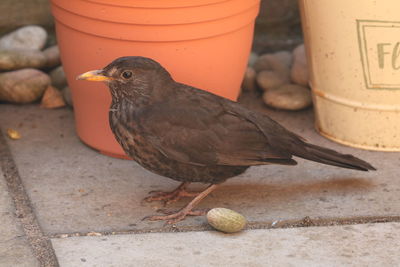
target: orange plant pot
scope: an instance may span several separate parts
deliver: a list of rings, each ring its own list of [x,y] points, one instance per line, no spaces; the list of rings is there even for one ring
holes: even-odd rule
[[[125,154],[111,132],[108,121],[108,110],[112,99],[105,84],[89,83],[74,80],[77,75],[89,70],[102,68],[114,59],[123,56],[143,56],[152,58],[161,63],[172,75],[174,80],[207,90],[233,100],[237,99],[253,38],[254,22],[259,10],[260,0],[87,0],[51,0],[52,10],[56,23],[56,32],[62,60],[67,79],[72,91],[77,132],[83,142],[105,154],[122,158]]]

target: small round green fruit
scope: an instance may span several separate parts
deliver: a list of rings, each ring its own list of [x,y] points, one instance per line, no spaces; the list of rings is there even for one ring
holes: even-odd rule
[[[244,216],[232,210],[224,208],[212,208],[207,214],[207,218],[208,222],[211,226],[217,230],[227,233],[233,233],[241,231],[245,226],[247,222]]]

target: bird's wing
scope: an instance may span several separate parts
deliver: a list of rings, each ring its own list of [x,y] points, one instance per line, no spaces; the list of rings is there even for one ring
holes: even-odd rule
[[[147,141],[167,157],[182,162],[197,165],[225,165],[238,166],[261,165],[270,163],[290,165],[295,165],[296,161],[291,158],[291,154],[284,150],[277,148],[254,123],[238,113],[228,111],[219,99],[206,95],[207,101],[198,101],[198,98],[190,99],[175,99],[144,108],[136,113],[136,123],[138,123],[141,134]]]

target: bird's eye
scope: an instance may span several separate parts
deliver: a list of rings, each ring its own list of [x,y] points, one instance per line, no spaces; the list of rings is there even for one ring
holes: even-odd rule
[[[128,79],[132,77],[132,72],[130,71],[126,71],[122,72],[121,76],[125,79]]]

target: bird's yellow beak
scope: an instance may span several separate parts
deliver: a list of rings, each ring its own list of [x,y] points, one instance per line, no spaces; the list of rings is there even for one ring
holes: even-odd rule
[[[105,81],[112,80],[112,78],[104,75],[104,74],[103,70],[92,70],[94,71],[89,71],[82,74],[76,77],[78,78],[75,79],[80,80],[97,81]]]

